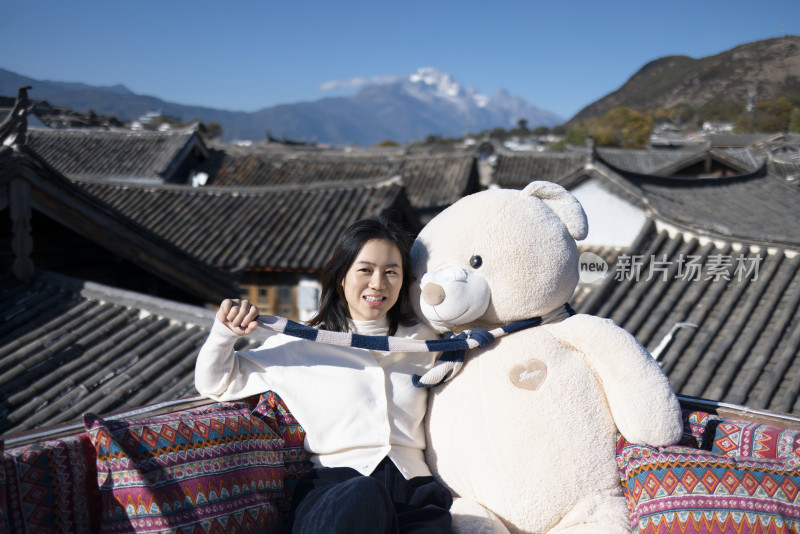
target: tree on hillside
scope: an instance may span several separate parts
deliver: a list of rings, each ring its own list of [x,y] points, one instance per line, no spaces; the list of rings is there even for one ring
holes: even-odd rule
[[[218,122],[211,122],[207,124],[200,123],[200,135],[207,139],[216,139],[221,138],[223,134],[223,130],[221,126]]]
[[[579,123],[568,129],[564,136],[564,140],[566,144],[574,146],[586,146],[586,140],[588,133],[586,125]]]
[[[800,132],[800,108],[795,108],[792,110],[789,128],[789,132],[795,133]]]
[[[758,101],[752,113],[747,113],[741,116],[736,122],[734,128],[736,132],[743,133],[776,132],[784,132],[789,131],[791,117],[793,108],[792,103],[788,98],[782,97],[775,99]]]
[[[618,107],[611,110],[599,119],[591,119],[587,125],[589,134],[593,137],[598,146],[629,148],[642,148],[646,147],[653,129],[653,119],[646,114],[624,107]]]

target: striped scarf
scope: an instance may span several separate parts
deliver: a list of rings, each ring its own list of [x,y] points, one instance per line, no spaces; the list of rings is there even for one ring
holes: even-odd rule
[[[450,380],[460,371],[463,365],[466,350],[487,346],[502,336],[536,326],[560,321],[576,313],[568,303],[543,316],[519,321],[491,330],[475,329],[466,330],[458,334],[448,333],[443,339],[421,340],[388,336],[372,336],[346,332],[335,332],[310,327],[282,317],[270,315],[260,315],[255,319],[259,326],[276,332],[316,342],[378,351],[399,352],[443,352],[434,367],[423,375],[414,375],[411,380],[416,387],[427,388],[435,386]]]

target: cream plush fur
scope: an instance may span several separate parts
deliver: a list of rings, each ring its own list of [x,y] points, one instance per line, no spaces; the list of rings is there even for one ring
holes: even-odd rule
[[[431,390],[427,420],[428,443],[427,460],[434,473],[458,497],[453,508],[455,531],[461,533],[630,533],[631,526],[615,460],[615,437],[617,429],[631,442],[659,446],[677,443],[683,431],[679,403],[659,365],[634,337],[610,321],[593,316],[579,315],[505,336],[486,348],[467,351],[464,368],[454,379]],[[533,182],[522,191],[494,189],[464,197],[428,223],[412,247],[412,262],[420,296],[418,313],[440,332],[479,328],[489,329],[531,317],[542,316],[564,305],[571,297],[578,281],[578,253],[575,240],[585,238],[588,223],[580,203],[564,188],[548,182]]]

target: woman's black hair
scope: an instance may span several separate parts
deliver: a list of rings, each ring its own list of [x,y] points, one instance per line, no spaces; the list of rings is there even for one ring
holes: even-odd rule
[[[342,291],[341,283],[366,242],[373,240],[386,240],[396,245],[401,253],[403,279],[397,303],[386,313],[389,323],[388,335],[395,335],[399,325],[410,326],[418,322],[410,304],[409,287],[412,279],[410,261],[411,236],[399,225],[384,217],[372,217],[357,221],[342,232],[335,246],[331,257],[323,269],[321,275],[322,289],[319,312],[307,322],[312,327],[322,327],[330,331],[348,332],[348,307]]]

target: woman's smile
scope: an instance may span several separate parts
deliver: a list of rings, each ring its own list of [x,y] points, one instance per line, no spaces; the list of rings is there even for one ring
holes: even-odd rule
[[[398,300],[403,281],[402,258],[400,251],[394,243],[386,240],[374,239],[365,243],[341,283],[343,295],[346,301],[350,319],[362,321],[380,319],[395,305]]]

